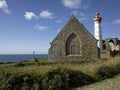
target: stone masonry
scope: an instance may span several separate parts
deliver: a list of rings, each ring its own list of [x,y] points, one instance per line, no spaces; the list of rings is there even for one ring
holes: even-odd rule
[[[53,41],[51,43],[51,47],[49,48],[48,57],[49,61],[52,62],[66,61],[70,60],[77,61],[86,60],[90,60],[95,59],[99,57],[99,51],[97,45],[97,41],[93,35],[76,19],[77,18],[72,15],[61,31],[60,31]]]

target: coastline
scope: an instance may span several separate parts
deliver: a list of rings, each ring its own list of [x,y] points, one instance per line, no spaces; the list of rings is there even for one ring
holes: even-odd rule
[[[0,63],[13,62],[27,61],[31,60],[33,56],[33,54],[0,54]],[[37,58],[48,58],[48,54],[35,54],[34,57]]]

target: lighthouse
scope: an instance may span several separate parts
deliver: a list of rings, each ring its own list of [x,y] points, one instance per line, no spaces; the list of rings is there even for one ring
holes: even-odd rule
[[[101,25],[102,17],[101,19],[100,14],[97,10],[96,15],[94,19],[94,34],[95,38],[99,41],[98,42],[97,44],[100,50],[100,53],[103,49],[102,36]]]

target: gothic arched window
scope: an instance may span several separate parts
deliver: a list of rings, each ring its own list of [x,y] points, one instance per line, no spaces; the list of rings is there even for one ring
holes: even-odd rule
[[[76,36],[73,32],[68,38],[66,42],[66,55],[80,55],[80,42],[77,36]]]

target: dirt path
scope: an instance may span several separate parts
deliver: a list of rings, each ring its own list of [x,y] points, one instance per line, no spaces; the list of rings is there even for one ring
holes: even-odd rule
[[[79,88],[75,89],[78,90],[120,90],[120,75],[118,75],[113,78],[109,79],[99,82],[97,82],[97,83],[86,86]]]

